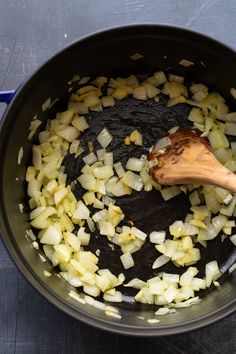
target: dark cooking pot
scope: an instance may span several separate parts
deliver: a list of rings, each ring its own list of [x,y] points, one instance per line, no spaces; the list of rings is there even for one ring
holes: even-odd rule
[[[198,328],[216,321],[233,312],[236,308],[236,275],[227,278],[221,288],[205,294],[201,303],[185,309],[178,310],[175,314],[168,316],[163,316],[158,324],[151,324],[145,321],[152,316],[153,308],[144,306],[124,304],[119,305],[121,320],[106,316],[103,312],[88,305],[81,305],[67,295],[72,286],[56,276],[44,277],[45,266],[25,236],[25,230],[29,228],[28,216],[26,212],[20,214],[18,203],[26,202],[24,181],[26,166],[30,159],[32,143],[27,140],[28,128],[32,117],[36,114],[45,121],[50,111],[42,112],[41,105],[48,97],[65,99],[68,95],[68,82],[76,72],[82,76],[94,76],[95,74],[149,72],[156,69],[168,69],[194,80],[216,88],[233,104],[229,96],[230,88],[236,86],[236,53],[232,50],[214,40],[190,31],[173,27],[154,25],[135,25],[126,27],[112,29],[89,36],[71,45],[49,60],[18,89],[7,109],[1,122],[0,141],[0,159],[1,163],[0,184],[0,216],[2,237],[6,247],[17,266],[32,285],[46,298],[56,306],[77,319],[106,330],[124,334],[148,336],[165,335],[183,332]],[[228,248],[215,248],[211,253],[223,252],[221,267],[225,267],[230,254]],[[190,68],[181,67],[177,64],[183,58],[192,61],[196,64]],[[20,145],[24,151],[23,162],[21,166],[17,165],[17,157]],[[0,101],[8,102],[13,94],[9,92],[0,96]],[[130,56],[135,53],[141,53],[144,57],[138,61],[131,60]],[[169,214],[176,211],[166,210]],[[141,315],[145,320],[137,319]],[[174,207],[179,210],[178,206],[183,204],[179,204]]]

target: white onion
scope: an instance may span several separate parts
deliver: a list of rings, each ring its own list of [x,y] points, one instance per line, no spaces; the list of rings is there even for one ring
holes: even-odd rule
[[[172,74],[169,74],[169,81],[173,82],[177,82],[182,84],[184,81],[184,77]]]
[[[93,207],[96,209],[104,209],[104,203],[96,198],[95,199],[93,203]]]
[[[104,155],[106,151],[105,149],[99,149],[98,151],[97,149],[97,153],[96,151],[98,159],[99,161],[103,161],[104,159]]]
[[[62,236],[60,232],[59,233],[58,228],[53,225],[50,225],[43,233],[40,239],[40,242],[44,244],[51,245],[57,245],[60,243]]]
[[[209,132],[208,138],[213,149],[213,150],[221,148],[227,148],[229,147],[229,143],[227,138],[223,133],[218,130],[214,130],[214,131]]]
[[[76,223],[81,220],[88,219],[90,214],[90,212],[88,208],[86,206],[82,201],[78,201],[76,205],[76,208],[72,216],[73,222]]]
[[[150,240],[150,242],[157,244],[160,244],[164,242],[165,241],[166,233],[165,231],[154,231],[152,232],[151,232],[149,236]]]
[[[184,59],[183,59],[179,61],[179,64],[186,67],[189,67],[195,64],[191,61]]]
[[[80,116],[75,116],[72,121],[71,124],[77,129],[81,132],[84,132],[87,128],[88,130],[89,126],[85,118],[85,117],[82,116],[78,117]]]
[[[93,164],[97,161],[97,157],[96,156],[93,152],[87,155],[88,156],[83,157],[83,161],[88,165],[89,165],[89,166]]]
[[[101,132],[98,134],[97,139],[99,143],[104,149],[111,143],[112,139],[112,137],[108,130],[105,128],[103,128]]]
[[[121,162],[118,162],[113,165],[115,166],[113,166],[119,178],[122,178],[124,176],[125,172],[125,171],[123,167]]]
[[[111,222],[107,221],[103,221],[99,222],[99,224],[100,234],[103,235],[109,236],[113,237],[115,234],[115,229]]]
[[[105,179],[110,178],[114,174],[112,166],[108,165],[104,165],[106,166],[97,167],[93,169],[93,173],[96,178],[101,179]]]
[[[23,157],[23,147],[20,147],[18,153],[17,161],[18,165],[20,165]]]
[[[57,132],[57,136],[58,135],[67,141],[71,143],[72,142],[78,138],[80,134],[78,130],[74,127],[70,126],[67,126],[66,128]]]
[[[133,97],[139,100],[147,100],[147,93],[145,87],[140,86],[136,88],[134,88],[133,93]]]
[[[137,172],[140,172],[142,169],[144,165],[144,160],[143,160],[136,158],[129,158],[126,164],[126,168],[129,170]]]
[[[235,88],[231,88],[230,91],[230,92],[234,99],[236,99],[236,89]]]
[[[146,82],[142,85],[145,87],[146,93],[148,98],[153,98],[159,94],[162,91],[148,82]]]
[[[123,182],[128,186],[133,189],[137,191],[141,191],[143,187],[143,183],[140,177],[141,176],[139,176],[131,171],[127,171],[123,177],[122,178],[122,182]]]
[[[147,236],[148,235],[135,227],[131,227],[131,232],[133,232],[137,238],[138,238],[143,241],[145,241],[145,240]]]
[[[92,219],[91,218],[87,218],[86,221],[89,228],[91,232],[94,232],[95,230],[95,225]]]
[[[144,287],[145,285],[146,287],[146,283],[143,281],[137,278],[135,278],[133,279],[126,284],[124,284],[124,287],[131,287],[136,289],[140,289]]]
[[[235,234],[231,236],[230,238],[231,242],[235,245],[233,246],[236,246],[236,234]]]
[[[181,193],[181,191],[178,186],[173,186],[171,187],[162,189],[160,192],[162,196],[165,201],[169,201],[168,200],[173,198]]]
[[[234,123],[226,122],[225,127],[225,134],[233,136],[236,136],[236,123]]]
[[[104,205],[109,206],[111,204],[115,204],[116,202],[116,200],[107,196],[108,195],[103,195],[102,198],[102,203],[103,201]]]
[[[106,152],[104,155],[104,164],[107,165],[113,166],[113,153],[111,152]]]
[[[124,268],[127,269],[128,269],[134,266],[134,261],[131,254],[129,253],[125,253],[121,256],[120,257],[120,258]]]
[[[153,269],[156,269],[162,266],[170,261],[170,258],[164,255],[162,255],[158,257],[154,262],[152,266]]]
[[[105,301],[114,302],[122,302],[123,300],[123,296],[121,292],[117,291],[116,292],[115,290],[114,295],[109,293],[110,292],[105,292],[103,296],[103,297]],[[114,312],[110,312],[113,313],[114,318],[116,314]],[[120,316],[117,318],[121,318]]]
[[[165,149],[166,147],[171,145],[172,143],[170,138],[168,137],[164,137],[159,140],[158,141],[154,147],[154,151],[159,151]]]
[[[207,287],[209,287],[213,281],[218,279],[221,274],[217,263],[216,261],[212,261],[212,262],[207,263],[205,268],[206,278],[206,283]]]
[[[162,278],[164,282],[165,281],[170,284],[177,283],[179,283],[180,277],[178,274],[167,273],[163,273],[163,274]]]
[[[113,97],[114,96],[103,96],[102,99],[102,103],[103,107],[113,107],[115,105],[115,101]]]
[[[162,71],[157,71],[159,72],[155,72],[154,74],[155,80],[156,78],[157,84],[158,86],[165,83],[167,80],[165,73]]]

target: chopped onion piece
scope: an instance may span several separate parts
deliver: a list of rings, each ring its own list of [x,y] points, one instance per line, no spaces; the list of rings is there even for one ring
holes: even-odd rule
[[[130,55],[130,58],[135,61],[140,59],[143,58],[143,55],[139,53],[134,53],[136,54]]]
[[[181,84],[184,82],[184,77],[172,74],[169,74],[169,81],[172,82],[182,83]]]
[[[156,269],[162,266],[170,261],[170,258],[164,255],[162,255],[158,257],[154,262],[152,266],[153,269]]]
[[[231,88],[230,91],[230,92],[234,99],[236,99],[236,89],[235,88]]]
[[[87,128],[88,130],[89,126],[84,116],[75,116],[72,121],[71,124],[77,129],[81,132],[84,132]]]
[[[113,153],[111,152],[105,152],[104,157],[104,164],[106,165],[113,166]]]
[[[90,212],[88,208],[86,206],[82,201],[78,201],[76,205],[76,207],[74,212],[72,216],[73,221],[74,223],[78,223],[81,220],[88,219],[90,214]]]
[[[107,107],[113,107],[115,105],[115,101],[113,96],[103,96],[102,99],[102,104],[104,108]]]
[[[150,242],[157,244],[160,244],[164,242],[165,241],[166,233],[165,231],[154,231],[152,232],[151,232],[149,236],[150,240]]]
[[[104,149],[111,143],[112,139],[112,137],[108,130],[105,128],[103,128],[101,132],[98,134],[97,139],[99,143]]]
[[[231,242],[235,245],[233,246],[236,246],[236,234],[235,234],[231,236],[230,238]]]
[[[83,161],[88,165],[90,166],[91,165],[95,163],[96,161],[97,163],[97,158],[95,154],[93,152],[87,155],[88,156],[83,157]]]
[[[89,244],[90,238],[90,234],[89,234],[84,231],[85,229],[84,227],[80,227],[79,232],[78,230],[77,237],[78,237],[80,241],[82,246],[87,246]]]
[[[103,201],[104,205],[109,206],[111,204],[115,204],[116,202],[116,200],[112,198],[108,197],[110,196],[104,195],[102,197],[102,203]]]
[[[106,166],[97,167],[93,169],[93,173],[96,178],[101,179],[106,179],[110,178],[114,174],[112,166],[108,165],[104,165]]]
[[[98,150],[97,151],[97,156],[99,161],[103,161],[104,159],[104,155],[106,151],[105,149],[100,149]]]
[[[179,64],[186,67],[189,67],[195,64],[191,61],[184,59],[183,59],[179,61]]]
[[[154,74],[155,80],[156,78],[157,84],[158,86],[165,83],[167,80],[165,73],[162,71],[157,71],[159,72],[155,72]]]
[[[40,242],[44,244],[51,245],[57,245],[60,243],[62,236],[58,229],[55,225],[50,225],[43,233],[40,239]]]
[[[164,149],[168,146],[172,144],[171,139],[168,137],[164,137],[158,141],[154,148],[155,151],[159,151]]]
[[[141,176],[139,176],[131,171],[127,171],[123,177],[122,177],[121,181],[131,188],[137,191],[141,191],[143,187],[143,183],[140,177]]]
[[[100,234],[103,235],[104,235],[112,237],[115,235],[115,229],[111,222],[107,221],[101,221],[100,223],[99,221]]]
[[[137,238],[138,238],[143,241],[145,241],[145,240],[147,236],[148,235],[135,227],[131,227],[131,232],[133,232]]]
[[[216,261],[212,261],[212,262],[207,263],[205,268],[206,278],[206,286],[209,287],[213,281],[217,280],[221,274],[217,263]]]
[[[118,162],[114,164],[114,168],[119,178],[122,178],[124,176],[125,172],[125,171],[123,167],[121,162]]]
[[[120,258],[124,268],[127,269],[128,269],[134,266],[134,261],[131,254],[129,253],[125,253],[121,256],[120,257]]]
[[[92,191],[96,191],[97,186],[95,177],[93,175],[85,173],[78,177],[78,180],[82,187],[87,190]]]
[[[116,292],[114,288],[113,291],[114,289],[114,293],[110,294],[109,292],[112,292],[110,291],[105,292],[103,297],[105,301],[114,302],[122,302],[123,300],[123,296],[121,292],[117,291]],[[116,314],[116,313],[110,311],[110,316],[115,316],[113,317],[121,318],[121,316]]]
[[[233,136],[236,136],[236,123],[234,123],[226,122],[225,127],[225,134]]]
[[[162,307],[164,308],[159,308],[155,313],[156,316],[160,316],[165,315],[169,313],[174,313],[177,311],[174,309],[170,309],[167,307]]]
[[[131,142],[132,142],[136,145],[141,146],[143,145],[143,141],[142,136],[138,131],[139,130],[136,130],[132,131],[132,132],[128,138],[127,136],[128,140],[129,138],[129,144],[126,145],[129,145],[130,143]]]
[[[173,187],[169,187],[161,190],[160,192],[162,196],[165,201],[169,201],[168,200],[173,198],[181,193],[181,190],[176,186],[171,186]]]
[[[17,160],[18,165],[20,165],[23,157],[23,148],[22,145],[19,149]]]
[[[135,278],[133,279],[126,284],[124,284],[124,287],[131,287],[136,289],[140,289],[146,286],[146,283],[143,281],[137,278]]]
[[[136,158],[129,158],[126,164],[126,168],[129,170],[137,172],[140,172],[142,169],[144,165],[144,160],[143,160]]]

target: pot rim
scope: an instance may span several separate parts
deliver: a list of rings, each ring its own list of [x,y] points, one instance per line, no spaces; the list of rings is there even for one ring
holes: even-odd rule
[[[187,332],[193,330],[209,325],[233,313],[236,309],[236,299],[232,301],[220,308],[206,315],[193,320],[186,321],[180,324],[168,326],[149,327],[143,326],[134,326],[97,318],[68,303],[57,294],[50,289],[34,271],[26,261],[21,253],[17,251],[18,247],[16,242],[9,237],[11,233],[10,228],[8,224],[6,211],[1,206],[0,211],[0,227],[3,242],[11,258],[21,273],[34,288],[45,298],[56,307],[74,318],[92,326],[118,334],[137,336],[157,336],[170,335]],[[236,54],[235,50],[229,46],[224,44],[219,41],[204,34],[179,26],[175,26],[167,24],[158,24],[150,22],[151,23],[135,23],[128,25],[121,25],[112,27],[108,27],[84,36],[72,42],[60,50],[39,66],[39,68],[32,74],[20,85],[8,107],[5,111],[1,120],[0,127],[0,137],[2,133],[2,128],[6,119],[10,109],[21,92],[30,80],[41,72],[47,66],[66,51],[70,50],[76,44],[85,42],[94,38],[119,31],[149,28],[173,31],[178,31],[186,34],[195,36],[200,40],[211,42],[212,45],[220,47],[233,55]],[[2,176],[0,176],[0,186],[2,186]],[[2,139],[0,139],[0,148],[2,144]],[[4,204],[1,199],[0,204]]]

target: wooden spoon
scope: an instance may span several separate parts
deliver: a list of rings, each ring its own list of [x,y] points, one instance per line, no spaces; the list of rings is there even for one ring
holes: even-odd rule
[[[162,140],[165,146],[161,149],[160,148],[161,144],[159,140],[148,157],[150,166],[149,171],[154,180],[161,184],[167,185],[186,184],[210,184],[219,186],[232,192],[236,193],[236,175],[223,166],[215,157],[211,149],[208,139],[200,136],[198,131],[188,128],[180,128],[174,133],[169,135]]]

